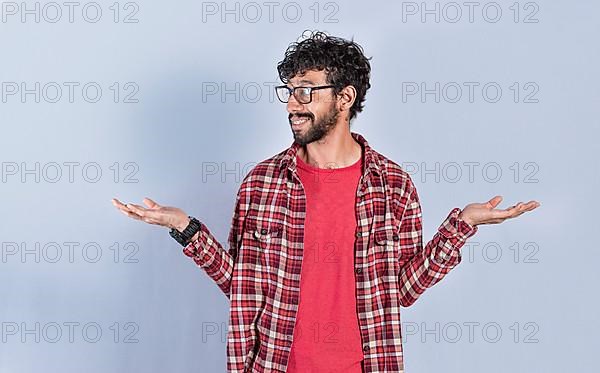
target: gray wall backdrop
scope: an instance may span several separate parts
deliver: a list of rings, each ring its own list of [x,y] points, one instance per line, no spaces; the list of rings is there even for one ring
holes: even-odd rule
[[[598,326],[597,218],[599,107],[598,2],[412,2],[308,1],[263,3],[178,1],[102,2],[2,2],[0,29],[1,134],[0,159],[2,163],[0,240],[3,244],[0,265],[0,372],[225,372],[228,300],[204,272],[183,254],[166,229],[128,219],[109,203],[112,197],[139,204],[146,195],[162,204],[176,206],[201,219],[224,244],[227,237],[237,187],[251,166],[286,148],[292,140],[285,109],[273,96],[272,86],[277,83],[276,65],[287,47],[306,29],[318,29],[358,41],[372,59],[372,88],[352,130],[362,133],[376,150],[405,166],[415,181],[422,201],[425,243],[430,239],[451,208],[503,195],[502,209],[519,201],[539,200],[538,210],[500,225],[483,226],[463,249],[463,262],[413,306],[402,311],[406,372],[595,372]]]

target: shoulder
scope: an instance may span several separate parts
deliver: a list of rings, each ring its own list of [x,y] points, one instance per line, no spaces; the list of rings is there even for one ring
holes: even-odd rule
[[[420,203],[416,188],[409,173],[398,163],[385,156],[377,152],[373,152],[376,158],[382,173],[391,205],[395,219],[400,224],[405,217],[407,211],[416,211],[417,215],[420,208]]]
[[[412,180],[410,175],[400,164],[386,156],[376,151],[372,150],[373,154],[379,165],[386,183],[397,197],[402,197],[407,196],[416,191],[416,188]]]
[[[270,187],[271,185],[279,183],[283,171],[281,165],[284,157],[288,149],[285,149],[280,152],[272,156],[257,163],[243,178],[241,187],[255,189],[265,187]]]

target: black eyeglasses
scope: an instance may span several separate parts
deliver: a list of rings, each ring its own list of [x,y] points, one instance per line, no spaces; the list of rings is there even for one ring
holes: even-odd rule
[[[323,89],[335,87],[334,85],[330,85],[311,87],[298,87],[290,88],[285,85],[280,86],[276,86],[275,89],[278,99],[283,103],[287,103],[291,95],[293,94],[297,101],[302,104],[309,104],[312,100],[312,91]]]

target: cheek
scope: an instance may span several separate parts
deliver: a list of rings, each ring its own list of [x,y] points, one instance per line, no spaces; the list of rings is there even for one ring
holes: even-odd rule
[[[315,107],[306,105],[304,110],[303,112],[312,116],[313,121],[314,120],[319,116],[318,112]]]
[[[305,107],[306,112],[312,114],[314,119],[322,118],[326,116],[333,108],[332,104],[319,102],[315,102]]]

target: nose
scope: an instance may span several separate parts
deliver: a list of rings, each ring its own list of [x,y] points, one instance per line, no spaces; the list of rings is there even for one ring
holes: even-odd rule
[[[291,113],[302,111],[303,109],[303,104],[299,103],[296,99],[294,95],[291,95],[289,98],[286,106],[288,113],[293,114]]]

